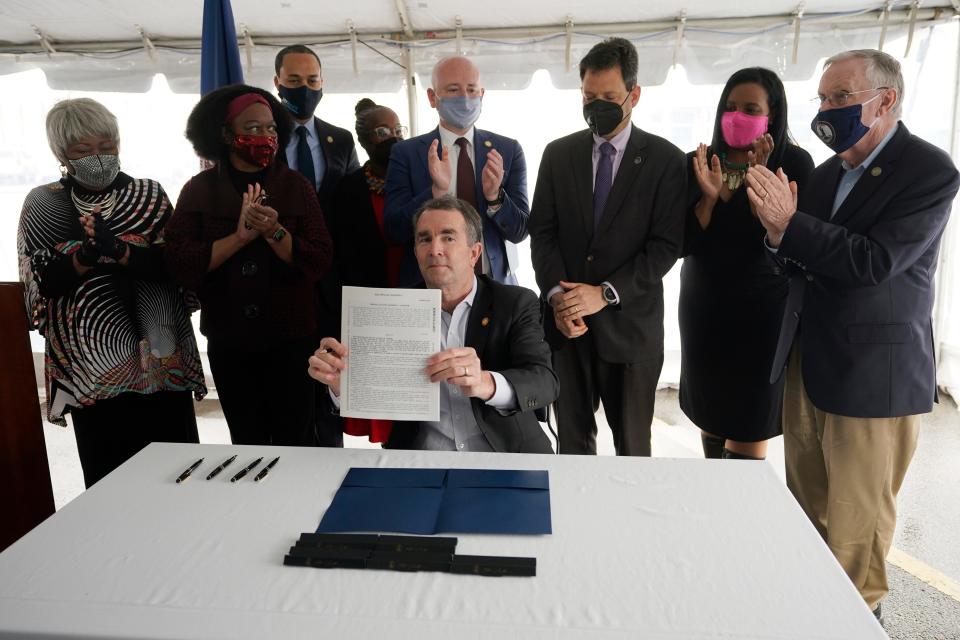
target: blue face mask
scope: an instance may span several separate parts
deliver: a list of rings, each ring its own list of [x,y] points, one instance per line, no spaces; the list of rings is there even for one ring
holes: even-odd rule
[[[480,97],[457,96],[448,98],[438,98],[438,104],[437,108],[441,119],[448,124],[458,129],[467,129],[477,121],[481,112],[482,102]]]
[[[879,95],[866,102],[823,111],[816,114],[811,124],[811,128],[820,140],[836,153],[841,153],[852,147],[864,137],[870,128],[862,123],[862,106],[881,96]]]

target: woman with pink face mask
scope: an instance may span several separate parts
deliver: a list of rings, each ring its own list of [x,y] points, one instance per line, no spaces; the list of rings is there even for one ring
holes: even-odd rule
[[[287,110],[268,92],[245,85],[230,85],[203,96],[188,118],[186,133],[198,155],[214,165],[193,177],[183,188],[166,231],[166,263],[177,280],[197,293],[201,307],[200,329],[207,338],[211,373],[234,444],[314,445],[314,387],[304,364],[313,352],[317,319],[313,285],[331,265],[332,246],[312,183],[277,159],[277,150],[285,148],[292,127]]]
[[[814,165],[808,153],[794,144],[788,130],[786,97],[783,84],[774,72],[760,67],[738,70],[725,84],[717,109],[712,143],[690,153],[688,209],[679,308],[682,355],[680,402],[683,412],[700,428],[706,458],[765,459],[768,439],[780,434],[783,377],[773,385],[769,380],[788,283],[763,243],[765,231],[751,210],[742,180],[747,167],[758,162],[774,171],[781,167],[802,188]]]

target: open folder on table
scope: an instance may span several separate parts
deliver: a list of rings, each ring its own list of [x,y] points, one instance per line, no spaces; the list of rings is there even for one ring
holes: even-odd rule
[[[317,532],[394,532],[418,534],[453,533],[527,534],[552,534],[548,472],[540,470],[350,468],[320,523]]]

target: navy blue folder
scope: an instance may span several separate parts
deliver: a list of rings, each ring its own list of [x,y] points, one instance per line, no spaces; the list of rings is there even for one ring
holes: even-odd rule
[[[398,469],[350,468],[316,532],[393,532],[419,534],[453,533],[524,534],[552,534],[548,471],[466,469]]]

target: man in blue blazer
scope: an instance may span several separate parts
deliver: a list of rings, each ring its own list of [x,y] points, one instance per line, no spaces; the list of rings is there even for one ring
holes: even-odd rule
[[[385,228],[390,240],[406,247],[406,255],[401,269],[400,286],[413,287],[423,282],[413,251],[412,218],[417,209],[428,200],[449,194],[469,202],[483,218],[483,254],[476,270],[501,283],[517,284],[505,242],[518,243],[526,239],[529,208],[526,184],[526,164],[520,144],[515,140],[476,128],[474,124],[479,117],[484,93],[478,68],[466,57],[453,57],[440,60],[433,69],[432,84],[427,93],[431,106],[439,111],[440,124],[432,132],[397,143],[392,149],[385,189]]]
[[[840,53],[827,60],[819,89],[821,106],[811,128],[837,154],[815,169],[798,201],[795,186],[781,170],[775,175],[760,165],[747,170],[748,195],[767,232],[766,242],[791,275],[790,290],[771,376],[774,380],[786,370],[783,429],[787,484],[879,620],[881,599],[889,592],[884,562],[895,531],[897,494],[916,446],[921,414],[930,412],[937,395],[931,315],[939,244],[960,184],[960,176],[948,154],[911,134],[899,120],[904,82],[898,61],[875,49]]]

